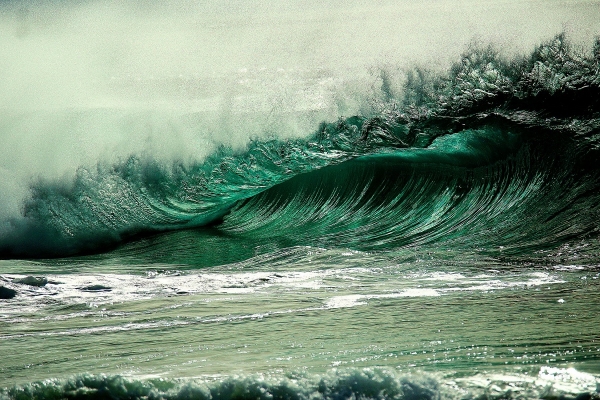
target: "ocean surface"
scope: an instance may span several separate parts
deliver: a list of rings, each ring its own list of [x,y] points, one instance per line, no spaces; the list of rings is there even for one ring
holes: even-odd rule
[[[541,40],[531,51],[512,56],[487,43],[473,44],[443,68],[386,66],[372,71],[365,81],[348,72],[345,79],[317,67],[281,70],[249,68],[211,78],[178,76],[167,79],[122,75],[111,78],[111,89],[146,99],[186,95],[189,102],[181,109],[155,101],[150,108],[128,105],[84,107],[3,107],[0,125],[3,149],[0,219],[0,399],[598,399],[600,394],[600,38],[579,47],[563,33]],[[43,144],[26,141],[48,130],[87,134],[75,144],[69,138]],[[213,96],[231,78],[226,102]],[[100,154],[96,138],[115,138]],[[29,175],[14,171],[19,163],[34,171]],[[149,133],[137,142],[131,131]],[[264,92],[284,94],[264,101]]]

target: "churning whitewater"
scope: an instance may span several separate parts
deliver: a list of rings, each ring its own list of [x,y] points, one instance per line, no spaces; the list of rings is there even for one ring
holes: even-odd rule
[[[226,87],[222,76],[164,79],[112,76],[112,88],[147,99],[160,92],[150,110],[127,102],[117,106],[99,95],[95,107],[47,106],[2,105],[0,127],[5,143],[31,149],[33,130],[65,132],[57,149],[81,146],[69,133],[85,131],[79,142],[99,137],[112,144],[81,160],[53,161],[42,151],[28,155],[2,150],[0,208],[0,399],[463,399],[595,399],[600,397],[600,304],[596,298],[600,285],[600,38],[580,46],[563,33],[548,38],[525,55],[507,54],[496,45],[472,44],[447,69],[437,66],[383,67],[349,83],[324,70],[294,70],[281,81],[266,68],[236,72],[239,81]],[[145,24],[162,20],[158,14],[138,9],[131,32],[149,32]],[[210,111],[188,112],[163,99],[183,91],[187,100]],[[25,7],[18,13],[17,38],[26,42],[32,20]],[[133,131],[149,132],[147,141],[130,143],[116,139]],[[116,65],[126,52],[109,51],[112,34],[107,31],[103,50]],[[261,104],[261,95],[277,86],[283,97],[269,100],[279,108]],[[68,9],[44,2],[35,6],[63,12],[54,18],[74,21]],[[46,87],[51,92],[72,78],[59,75]],[[219,107],[211,95],[221,90],[230,92]],[[212,15],[216,25],[198,28],[227,32]],[[65,89],[69,102],[86,100]],[[17,169],[17,165],[31,165],[31,175]],[[182,28],[174,37],[190,41]],[[128,25],[115,18],[111,29]],[[285,21],[287,9],[273,14]],[[160,68],[172,65],[164,60],[155,60]],[[207,53],[220,62],[218,50]]]

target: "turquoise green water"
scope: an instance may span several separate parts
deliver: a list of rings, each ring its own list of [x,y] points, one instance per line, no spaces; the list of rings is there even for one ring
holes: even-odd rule
[[[443,76],[409,73],[404,85],[405,97],[393,100],[388,92],[378,114],[346,117],[319,125],[306,138],[254,140],[244,148],[219,147],[211,156],[198,161],[164,160],[145,154],[77,169],[72,178],[32,180],[18,215],[3,219],[0,234],[0,302],[0,398],[127,398],[286,399],[597,398],[600,374],[598,221],[600,216],[599,42],[585,55],[572,51],[563,36],[558,36],[518,62],[507,62],[490,50],[473,50]]]

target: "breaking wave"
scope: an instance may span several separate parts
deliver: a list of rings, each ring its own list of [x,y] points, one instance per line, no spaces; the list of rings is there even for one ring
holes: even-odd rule
[[[132,155],[117,162],[100,162],[93,167],[80,167],[72,178],[56,180],[40,179],[30,185],[28,197],[22,202],[21,215],[0,221],[0,255],[4,258],[58,257],[105,251],[142,235],[179,229],[206,229],[213,233],[280,242],[283,246],[316,245],[387,251],[422,245],[471,249],[487,254],[522,257],[571,245],[586,249],[587,257],[595,257],[600,212],[600,40],[587,52],[575,50],[561,34],[523,58],[507,60],[490,47],[470,50],[443,75],[417,68],[402,74],[402,90],[394,90],[393,76],[382,71],[380,95],[371,114],[343,117],[333,122],[323,122],[309,138],[254,140],[243,150],[222,147],[200,162],[158,160],[150,154]]]

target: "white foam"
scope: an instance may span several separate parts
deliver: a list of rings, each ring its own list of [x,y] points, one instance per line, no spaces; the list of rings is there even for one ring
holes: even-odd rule
[[[482,389],[489,393],[499,397],[503,394],[520,394],[525,398],[560,398],[566,394],[575,395],[586,392],[591,393],[595,392],[600,382],[596,376],[578,371],[574,368],[565,368],[542,366],[537,376],[519,373],[481,373],[464,378],[459,378],[454,380],[460,388],[476,392]]]
[[[410,288],[398,293],[380,294],[352,295],[336,296],[329,299],[325,302],[325,308],[343,308],[359,306],[368,304],[368,300],[373,299],[387,299],[409,297],[433,297],[440,296],[439,292],[435,289]]]
[[[325,308],[346,308],[353,307],[366,304],[366,296],[360,295],[347,295],[345,296],[339,296],[333,297],[327,300],[325,304]]]

